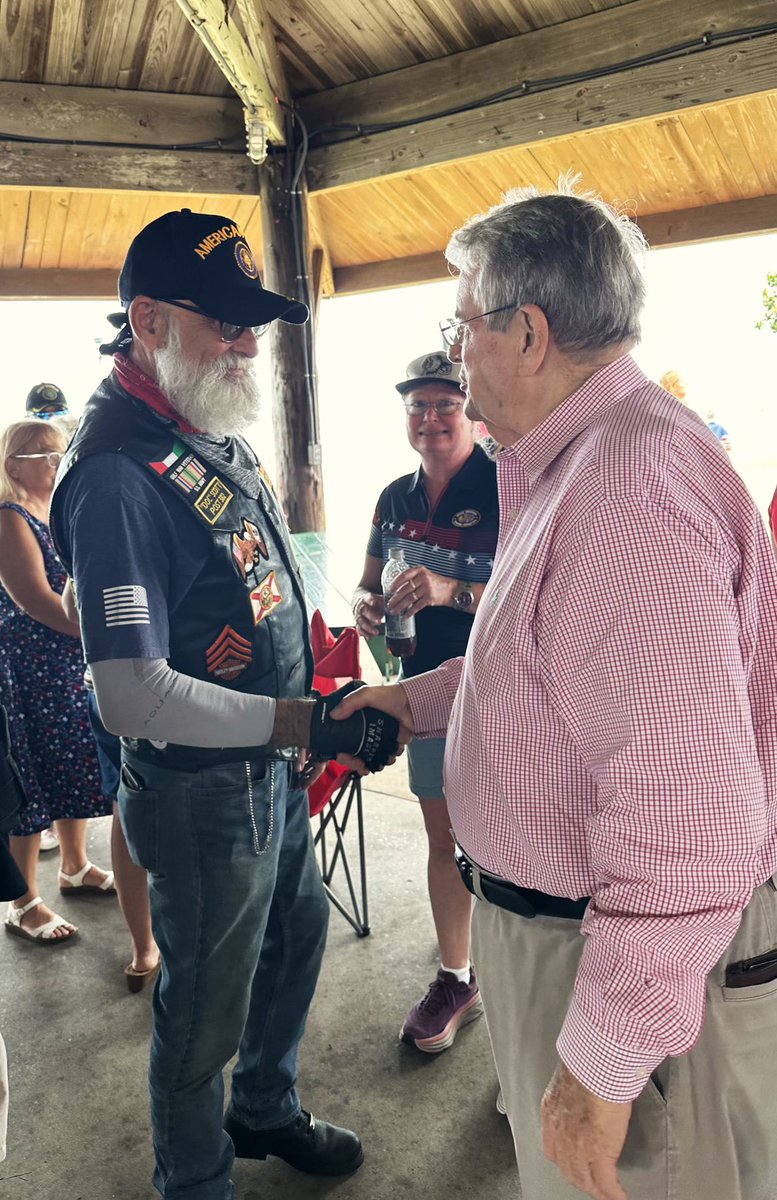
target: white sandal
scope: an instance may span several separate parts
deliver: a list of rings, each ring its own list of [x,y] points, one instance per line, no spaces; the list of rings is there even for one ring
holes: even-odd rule
[[[68,942],[77,935],[77,929],[67,930],[64,936],[56,938],[52,935],[56,929],[62,928],[73,924],[57,914],[47,922],[32,930],[23,928],[21,922],[25,914],[43,903],[41,896],[37,896],[19,909],[10,903],[6,914],[5,927],[6,932],[41,945],[50,946]]]
[[[80,871],[70,876],[60,869],[58,875],[60,892],[65,895],[82,894],[102,894],[115,895],[116,891],[113,871],[108,871],[104,880],[99,885],[85,884],[84,879],[90,870],[99,868],[94,868],[94,864],[87,860],[85,865]],[[63,882],[67,885],[63,887]]]
[[[51,826],[41,831],[40,853],[45,853],[59,849],[59,840],[58,835],[53,826]]]

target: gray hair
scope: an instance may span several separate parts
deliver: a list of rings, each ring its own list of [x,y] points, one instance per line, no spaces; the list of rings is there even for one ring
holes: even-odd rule
[[[640,314],[646,297],[642,267],[647,244],[637,225],[593,194],[574,194],[575,179],[561,179],[558,192],[542,193],[535,187],[507,191],[501,204],[473,218],[452,235],[445,256],[471,283],[474,297],[483,312],[504,306],[534,304],[544,311],[556,344],[567,353],[585,353],[640,339]],[[486,318],[488,328],[505,331],[514,317],[514,309]]]

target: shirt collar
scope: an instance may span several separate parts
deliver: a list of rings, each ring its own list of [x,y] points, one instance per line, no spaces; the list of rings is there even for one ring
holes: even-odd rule
[[[530,480],[538,479],[554,459],[586,428],[602,413],[647,381],[645,375],[630,355],[625,355],[603,366],[558,405],[541,423],[511,446],[499,452],[499,461],[506,462],[509,458],[519,463]]]
[[[478,447],[476,443],[473,443],[472,452],[454,475],[449,482],[449,487],[469,470],[475,464],[480,465],[481,459],[486,459],[483,451]],[[422,464],[419,465],[415,472],[410,476],[407,488],[407,494],[410,495],[422,484]]]
[[[422,468],[420,464],[415,472],[411,475],[408,483],[407,494],[411,494],[417,489],[421,483]]]

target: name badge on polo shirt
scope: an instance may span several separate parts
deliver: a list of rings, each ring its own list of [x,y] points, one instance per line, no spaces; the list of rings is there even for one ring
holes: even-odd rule
[[[451,523],[458,528],[469,528],[481,522],[482,516],[478,510],[472,509],[466,509],[458,512],[452,516]]]

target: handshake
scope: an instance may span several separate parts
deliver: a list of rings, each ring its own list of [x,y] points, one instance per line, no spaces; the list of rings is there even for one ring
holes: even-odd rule
[[[375,707],[361,707],[342,719],[334,719],[331,714],[349,694],[365,685],[360,681],[353,681],[329,695],[315,697],[310,729],[310,751],[312,759],[320,762],[333,759],[342,754],[360,759],[370,771],[379,770],[393,760],[400,752],[400,723],[397,718]]]

